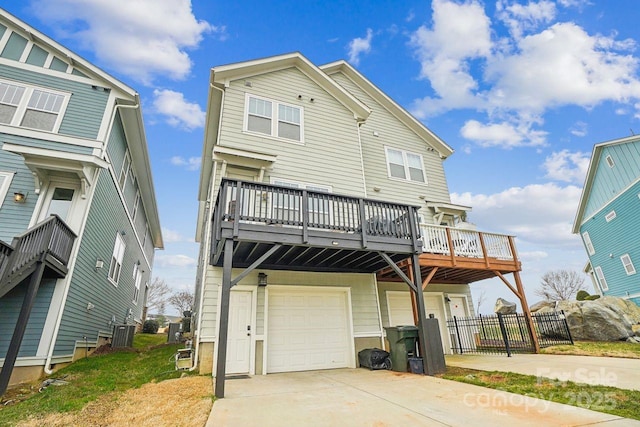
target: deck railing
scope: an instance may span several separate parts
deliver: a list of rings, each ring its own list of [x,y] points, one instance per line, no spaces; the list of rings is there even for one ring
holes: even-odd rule
[[[370,236],[380,236],[401,239],[419,239],[419,231],[417,217],[417,207],[412,206],[340,195],[319,191],[235,180],[223,179],[216,206],[216,212],[220,221],[235,221],[246,223],[300,227],[306,230],[311,229],[349,233],[363,233]]]
[[[514,254],[512,248],[511,236],[506,235],[480,232],[473,230],[463,229],[441,226],[422,224],[420,225],[423,242],[423,252],[446,255],[451,255],[453,250],[453,255],[462,257],[483,258],[494,258],[502,260],[514,260]]]
[[[5,242],[0,240],[0,279],[1,279],[5,270],[8,266],[9,255],[13,252],[13,248]]]
[[[34,262],[45,254],[50,255],[66,267],[70,257],[72,246],[76,237],[73,231],[56,215],[52,215],[47,219],[33,228],[14,238],[13,243],[14,250],[11,256],[11,264],[5,272],[5,277],[8,277]]]

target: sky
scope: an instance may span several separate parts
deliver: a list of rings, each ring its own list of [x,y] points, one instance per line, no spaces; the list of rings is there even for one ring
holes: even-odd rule
[[[535,293],[545,272],[562,269],[581,272],[588,260],[579,237],[570,233],[594,144],[640,133],[640,34],[637,29],[638,0],[477,1],[473,0],[394,1],[339,0],[307,1],[127,0],[0,0],[0,6],[140,92],[165,247],[156,254],[153,276],[164,279],[173,290],[194,290],[198,249],[195,237],[200,161],[210,69],[214,66],[299,51],[317,65],[345,59],[456,151],[444,164],[452,202],[473,207],[468,218],[482,231],[514,235],[523,267],[521,275],[530,305],[540,299]],[[472,293],[482,313],[491,313],[498,296],[514,302],[516,297],[497,278],[472,284]],[[585,285],[594,290],[585,275]]]

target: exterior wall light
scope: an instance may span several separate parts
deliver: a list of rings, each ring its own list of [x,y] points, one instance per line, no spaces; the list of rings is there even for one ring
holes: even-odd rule
[[[21,192],[15,192],[14,195],[14,202],[17,203],[25,203],[26,201],[26,194]]]
[[[260,272],[258,275],[258,286],[267,286],[267,274]]]

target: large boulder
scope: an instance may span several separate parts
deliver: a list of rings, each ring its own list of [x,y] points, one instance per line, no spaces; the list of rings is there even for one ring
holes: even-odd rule
[[[516,304],[508,301],[502,298],[498,298],[495,303],[494,310],[495,313],[504,315],[511,314],[516,314]]]
[[[555,309],[564,311],[573,339],[578,340],[609,341],[617,341],[624,340],[635,335],[636,325],[640,324],[640,307],[630,301],[615,297],[605,297],[592,301],[559,301]],[[555,308],[546,306],[538,310],[537,313],[544,313],[553,312]]]

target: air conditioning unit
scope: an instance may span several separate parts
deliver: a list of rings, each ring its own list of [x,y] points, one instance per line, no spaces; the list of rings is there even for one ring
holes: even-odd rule
[[[112,348],[129,347],[133,347],[133,341],[136,325],[131,325],[122,324],[120,325],[114,325],[113,330],[111,346]]]

